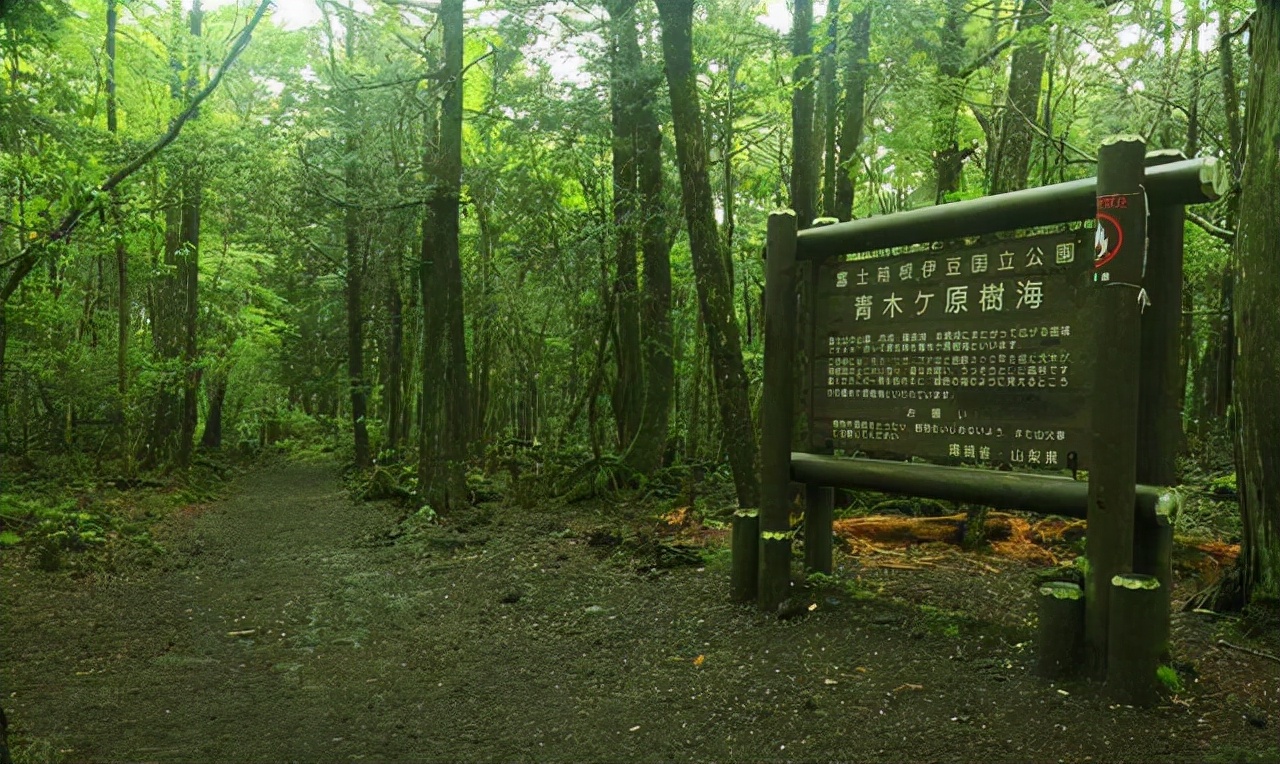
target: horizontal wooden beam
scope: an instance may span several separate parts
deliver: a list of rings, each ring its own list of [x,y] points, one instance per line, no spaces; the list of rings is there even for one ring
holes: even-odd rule
[[[1079,180],[808,229],[798,233],[796,258],[809,259],[822,258],[929,241],[939,241],[1032,227],[1093,219],[1096,213],[1096,177]],[[1144,183],[1150,208],[1172,205],[1189,205],[1214,201],[1228,191],[1230,178],[1225,166],[1211,156],[1146,167]]]
[[[848,458],[793,452],[791,456],[791,479],[797,482],[850,489],[860,489],[978,504],[999,509],[1010,509],[1078,518],[1086,518],[1088,487],[1087,482],[1059,476],[1011,472],[859,458]],[[1176,494],[1163,488],[1138,485],[1135,505],[1135,521],[1148,526],[1167,524],[1168,512],[1177,505]]]

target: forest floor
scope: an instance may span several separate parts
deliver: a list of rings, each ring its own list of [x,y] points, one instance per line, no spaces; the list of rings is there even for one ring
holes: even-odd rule
[[[1280,662],[1219,644],[1218,639],[1276,655],[1280,634],[1246,638],[1230,620],[1194,613],[1175,615],[1172,634],[1187,686],[1149,711],[1114,705],[1091,682],[1050,683],[1030,675],[1033,566],[998,556],[907,549],[899,566],[867,567],[850,555],[808,615],[787,620],[726,602],[725,552],[707,551],[693,565],[657,566],[652,551],[600,529],[625,528],[636,508],[596,502],[527,510],[492,502],[435,523],[405,523],[395,506],[350,500],[331,464],[287,464],[241,476],[225,501],[192,506],[168,519],[160,539],[169,550],[157,565],[93,576],[42,573],[17,554],[0,555],[0,685],[17,762],[71,761],[788,761],[1280,761]]]

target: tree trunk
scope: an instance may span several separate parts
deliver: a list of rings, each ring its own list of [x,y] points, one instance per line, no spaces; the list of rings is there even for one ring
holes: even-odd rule
[[[164,253],[166,272],[159,280],[154,316],[153,333],[157,354],[169,368],[155,401],[152,431],[143,460],[150,466],[157,466],[168,458],[181,469],[189,465],[193,446],[196,417],[196,389],[200,376],[196,367],[196,321],[198,314],[198,259],[201,205],[201,184],[196,167],[186,166],[177,173],[165,219],[166,229]],[[182,61],[177,50],[171,50],[170,64],[172,72],[171,97],[183,98]],[[185,62],[188,72],[185,94],[188,98],[197,88],[199,63],[193,58]],[[201,35],[202,9],[198,0],[190,11],[189,33],[194,39]]]
[[[813,6],[812,0],[795,0],[793,13],[792,54],[794,65],[792,81],[792,167],[790,187],[792,206],[797,215],[799,229],[810,227],[816,215],[815,195],[817,184],[818,161],[814,154],[814,96],[812,44]]]
[[[959,148],[956,114],[963,95],[965,83],[961,75],[961,59],[964,53],[963,18],[966,0],[947,0],[947,12],[940,34],[940,54],[933,121],[933,143],[935,147],[933,159],[936,182],[935,204],[942,204],[960,188],[964,160],[972,154],[972,150]]]
[[[163,260],[164,273],[156,279],[155,296],[151,312],[151,321],[154,350],[163,370],[153,404],[150,434],[144,446],[143,463],[153,468],[178,455],[182,418],[182,397],[183,376],[179,370],[183,347],[181,328],[184,302],[183,253],[183,184],[179,178],[172,183],[171,196],[165,214],[165,234]]]
[[[384,390],[386,401],[385,423],[386,427],[386,449],[398,453],[402,438],[401,422],[403,402],[403,301],[401,296],[399,279],[400,267],[399,249],[391,249],[396,254],[390,255],[387,277],[388,303],[387,378]]]
[[[219,449],[222,444],[222,417],[228,381],[225,373],[211,375],[206,378],[206,391],[209,406],[200,443],[201,449]]]
[[[999,122],[999,142],[993,157],[994,164],[991,193],[996,194],[1026,188],[1030,160],[1035,133],[1033,127],[1036,123],[1046,52],[1047,23],[1053,0],[1024,0],[1020,5],[1016,34],[1022,38],[1012,57],[1005,107]]]
[[[748,397],[747,381],[741,354],[739,333],[733,310],[733,298],[717,236],[708,166],[708,159],[692,57],[692,0],[672,0],[658,4],[662,29],[662,45],[671,100],[679,170],[701,316],[705,324],[719,402],[720,416],[740,507],[758,507],[759,485],[756,469],[757,446]]]
[[[844,87],[845,92],[838,147],[839,154],[834,216],[843,221],[851,220],[855,186],[853,182],[858,153],[858,147],[862,139],[865,104],[865,91],[870,69],[868,61],[870,41],[870,23],[873,4],[867,0],[853,18],[845,72]]]
[[[123,219],[118,205],[113,203],[111,207],[114,230],[114,249],[117,283],[117,385],[119,420],[117,436],[123,451],[126,440],[124,411],[128,386],[127,363],[129,336],[129,305],[127,259],[123,227]],[[116,50],[117,0],[107,0],[107,28],[105,48],[106,60],[106,95],[107,129],[113,136],[118,130],[115,63]]]
[[[836,217],[837,160],[836,155],[837,120],[837,98],[836,72],[837,68],[840,0],[829,0],[827,11],[827,37],[823,49],[820,68],[820,88],[823,122],[823,149],[822,216]]]
[[[674,381],[673,343],[671,309],[672,283],[663,182],[662,139],[659,126],[651,105],[655,97],[656,83],[646,75],[637,93],[636,150],[644,277],[643,291],[640,296],[640,315],[643,332],[642,358],[644,373],[644,397],[640,426],[626,454],[626,463],[637,472],[650,474],[661,466],[667,440],[670,407]],[[638,41],[632,36],[629,41],[639,55]]]
[[[1232,395],[1235,336],[1235,324],[1233,318],[1234,270],[1229,263],[1222,274],[1217,313],[1212,318],[1212,335],[1200,359],[1193,382],[1193,393],[1196,397],[1194,412],[1196,431],[1202,436],[1209,434],[1225,420]]]
[[[354,137],[348,136],[346,143],[345,176],[348,205],[344,217],[345,263],[345,295],[347,334],[347,373],[350,399],[355,466],[368,469],[372,464],[366,417],[367,413],[366,390],[364,375],[363,338],[363,308],[362,303],[364,260],[360,227],[362,222],[356,206],[356,143]]]
[[[424,147],[424,163],[436,189],[424,215],[421,284],[423,308],[427,315],[423,360],[423,411],[420,434],[419,486],[425,500],[439,512],[461,507],[469,501],[465,479],[465,464],[470,432],[470,382],[468,378],[462,296],[462,276],[459,252],[459,206],[462,166],[463,0],[442,0],[439,10],[444,55],[442,78],[445,85],[441,105],[438,131],[427,130],[429,141],[434,131],[438,133],[438,151],[430,145]]]
[[[626,449],[639,428],[643,402],[643,380],[641,363],[637,260],[638,220],[641,213],[637,206],[636,123],[639,94],[636,82],[639,78],[640,50],[636,42],[635,0],[610,0],[606,4],[611,19],[610,96],[612,139],[612,200],[614,231],[616,332],[615,353],[616,375],[612,399],[620,451]]]
[[[201,371],[198,367],[198,290],[199,244],[202,203],[202,183],[197,170],[190,170],[182,211],[182,243],[178,272],[182,290],[182,365],[183,399],[177,457],[178,466],[184,468],[190,465],[198,416],[198,393]],[[198,0],[192,15],[199,13]],[[193,30],[198,30],[193,23]]]
[[[1233,411],[1236,439],[1237,482],[1243,530],[1242,557],[1246,594],[1253,600],[1280,597],[1280,444],[1275,437],[1280,430],[1280,397],[1276,393],[1276,380],[1280,378],[1280,356],[1275,351],[1275,338],[1280,335],[1280,262],[1276,255],[1276,243],[1280,241],[1280,218],[1274,209],[1280,190],[1280,6],[1260,1],[1252,21],[1249,90],[1244,137],[1246,152],[1242,175],[1238,227],[1233,256],[1236,355],[1234,372]]]

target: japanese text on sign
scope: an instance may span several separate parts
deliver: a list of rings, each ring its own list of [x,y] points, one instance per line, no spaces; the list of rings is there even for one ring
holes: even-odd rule
[[[957,247],[929,245],[905,255],[823,263],[816,273],[812,446],[1052,468],[1083,464],[1088,441],[1085,391],[1090,355],[1083,329],[1086,318],[1084,302],[1091,264],[1093,230],[1077,229]]]

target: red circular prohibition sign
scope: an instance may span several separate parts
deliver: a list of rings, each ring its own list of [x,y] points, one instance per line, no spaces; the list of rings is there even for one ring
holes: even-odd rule
[[[1098,212],[1096,216],[1099,222],[1099,226],[1101,231],[1101,222],[1104,220],[1110,222],[1116,232],[1116,241],[1114,247],[1104,255],[1100,257],[1095,257],[1094,270],[1101,268],[1113,259],[1118,253],[1123,243],[1124,232],[1122,228],[1117,220],[1109,214]]]

